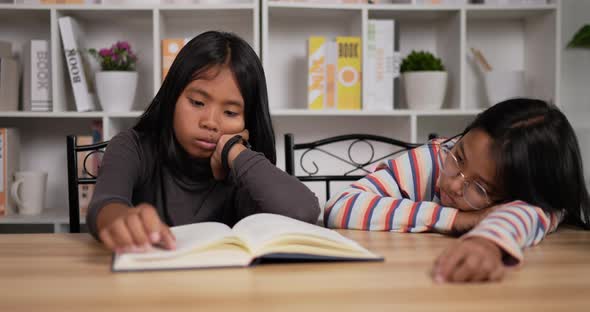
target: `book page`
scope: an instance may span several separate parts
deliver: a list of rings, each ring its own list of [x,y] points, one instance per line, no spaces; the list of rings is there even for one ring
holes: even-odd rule
[[[233,229],[234,233],[249,246],[253,254],[259,256],[263,253],[270,252],[303,252],[308,251],[314,254],[319,254],[328,253],[335,256],[335,252],[327,252],[330,251],[337,251],[338,255],[345,256],[346,253],[352,256],[365,255],[371,258],[375,256],[354,241],[347,238],[332,230],[280,215],[263,213],[249,216],[243,219],[236,224]]]
[[[155,247],[152,251],[144,253],[128,253],[124,255],[137,259],[159,259],[175,257],[189,252],[206,249],[211,246],[235,241],[239,243],[239,239],[235,237],[230,228],[226,224],[215,222],[205,222],[172,227],[170,228],[176,238],[176,250],[167,250]]]

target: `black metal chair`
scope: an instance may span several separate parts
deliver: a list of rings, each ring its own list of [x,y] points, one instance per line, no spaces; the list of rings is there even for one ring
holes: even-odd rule
[[[311,142],[303,143],[295,143],[294,134],[288,133],[284,135],[285,143],[285,168],[287,173],[296,177],[303,182],[325,182],[326,200],[330,197],[330,183],[336,181],[355,181],[362,178],[367,174],[371,172],[369,167],[376,164],[382,160],[390,158],[399,153],[416,147],[422,144],[411,143],[383,136],[366,134],[352,134],[335,136]],[[338,161],[348,167],[348,171],[339,174],[318,175],[319,169],[315,161],[311,160],[313,167],[313,171],[305,167],[304,160],[312,150],[328,156],[330,160]],[[368,159],[362,162],[357,162],[353,159],[351,151],[355,144],[362,142],[367,144],[369,148],[365,150],[363,148],[363,154],[368,154]],[[348,140],[348,155],[344,156],[339,155],[325,148],[329,145],[336,144],[345,145]],[[393,151],[386,152],[379,156],[375,156],[375,148],[373,144],[378,142],[397,149]],[[299,166],[306,175],[295,175],[295,150],[302,150],[299,160]]]
[[[87,167],[87,162],[90,156],[96,154],[102,154],[108,143],[108,141],[98,143],[89,145],[77,145],[77,136],[67,136],[67,164],[68,186],[69,220],[70,233],[80,233],[80,219],[79,186],[82,185],[96,184],[97,172],[91,172]],[[84,158],[82,163],[85,175],[81,177],[78,173],[78,153],[87,153]]]

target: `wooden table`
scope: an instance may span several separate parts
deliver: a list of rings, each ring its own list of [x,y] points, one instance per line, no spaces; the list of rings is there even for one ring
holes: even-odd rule
[[[435,258],[453,239],[436,234],[406,234],[375,232],[341,231],[347,236],[356,240],[371,250],[386,256],[386,261],[381,263],[278,264],[242,269],[201,270],[131,273],[110,273],[111,256],[87,234],[62,234],[0,235],[0,311],[108,311],[117,310],[166,311],[255,311],[264,310],[289,311],[471,311],[590,311],[590,232],[568,229],[564,229],[548,237],[541,245],[526,251],[524,266],[508,274],[503,282],[490,284],[452,285],[436,285],[429,276],[429,271]]]

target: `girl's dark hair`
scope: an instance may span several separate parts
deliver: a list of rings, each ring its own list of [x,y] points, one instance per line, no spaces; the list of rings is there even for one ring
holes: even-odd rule
[[[520,200],[542,208],[545,212],[566,210],[566,222],[590,229],[589,218],[590,213],[589,198],[583,175],[583,167],[578,143],[573,129],[565,116],[558,108],[541,100],[533,99],[520,98],[509,100],[496,104],[478,115],[474,121],[464,130],[464,134],[473,129],[483,129],[493,140],[492,149],[497,166],[497,174],[503,190],[505,201]]]
[[[157,158],[163,163],[177,170],[181,168],[183,162],[188,156],[176,140],[173,129],[173,119],[176,103],[180,95],[190,82],[200,78],[209,69],[219,66],[227,66],[234,74],[245,105],[245,127],[249,132],[249,140],[253,150],[263,153],[272,163],[276,164],[275,138],[269,111],[267,89],[264,71],[257,55],[245,41],[232,33],[209,31],[197,36],[191,40],[180,50],[158,92],[135,126],[135,130],[152,138],[155,143]]]

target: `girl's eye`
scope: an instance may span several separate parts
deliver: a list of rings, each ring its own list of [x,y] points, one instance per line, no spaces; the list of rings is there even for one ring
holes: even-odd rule
[[[237,113],[232,111],[225,111],[225,114],[230,117],[234,117],[240,114]]]
[[[204,106],[204,103],[202,102],[190,99],[189,100],[192,105],[199,106]]]

